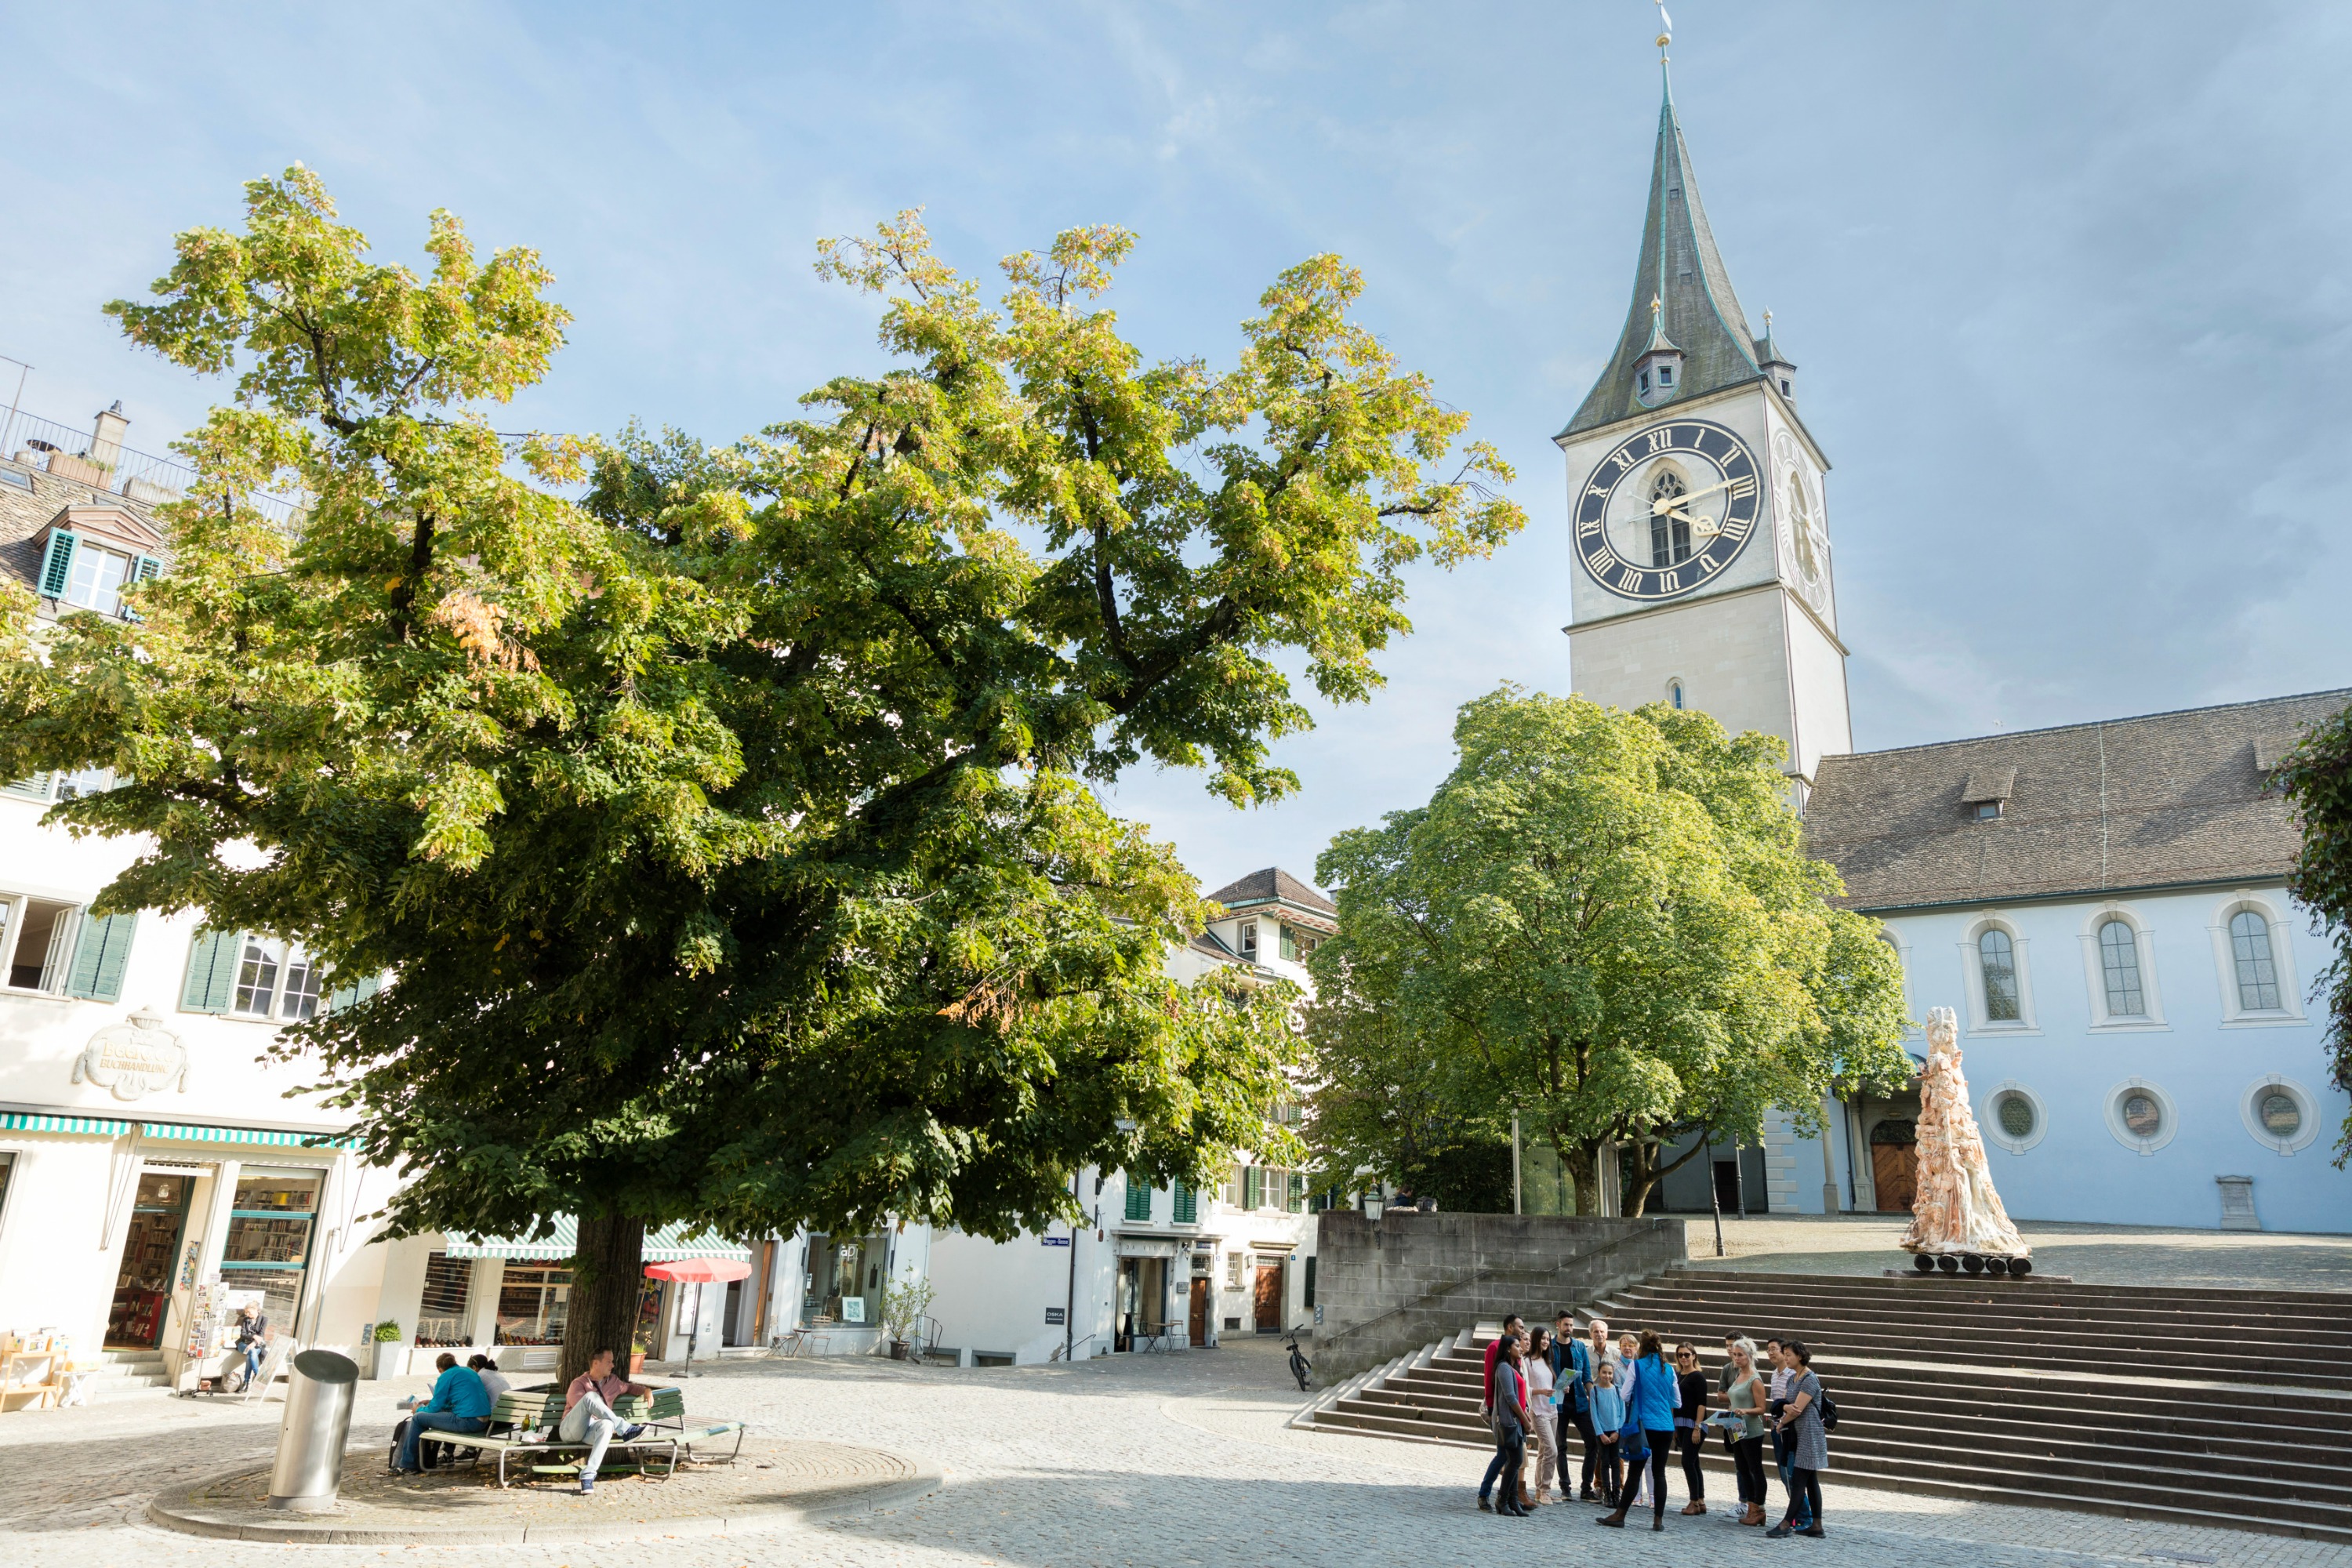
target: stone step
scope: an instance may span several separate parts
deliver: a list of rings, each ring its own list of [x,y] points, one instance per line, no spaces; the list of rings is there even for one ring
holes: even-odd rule
[[[1861,1294],[1936,1290],[2042,1294],[2079,1300],[2105,1300],[2158,1306],[2167,1302],[2225,1309],[2261,1305],[2320,1316],[2352,1319],[2352,1293],[2329,1290],[2293,1290],[2061,1282],[2037,1276],[2003,1279],[1981,1276],[1905,1275],[1893,1279],[1873,1274],[1842,1275],[1781,1272],[1685,1265],[1654,1275],[1643,1284],[1672,1285],[1700,1283],[1751,1289],[1833,1289]],[[1910,1268],[1906,1255],[1889,1253],[1889,1267]]]
[[[1828,1312],[1937,1326],[1956,1322],[2038,1329],[2057,1326],[2158,1333],[2185,1342],[2225,1333],[2294,1336],[2299,1342],[2352,1344],[2352,1321],[2259,1310],[2180,1312],[2129,1304],[2041,1303],[2013,1300],[1935,1301],[1920,1294],[1879,1300],[1840,1293],[1781,1290],[1750,1293],[1653,1285],[1630,1287],[1618,1297],[1639,1310],[1655,1306],[1714,1310],[1746,1317],[1760,1312]]]

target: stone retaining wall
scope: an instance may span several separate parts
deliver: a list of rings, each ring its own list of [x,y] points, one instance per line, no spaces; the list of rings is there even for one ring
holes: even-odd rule
[[[1548,1321],[1558,1309],[1583,1307],[1612,1291],[1685,1260],[1684,1222],[1679,1218],[1627,1219],[1388,1211],[1375,1223],[1354,1210],[1331,1210],[1318,1216],[1315,1373],[1325,1387],[1479,1321],[1514,1312]]]

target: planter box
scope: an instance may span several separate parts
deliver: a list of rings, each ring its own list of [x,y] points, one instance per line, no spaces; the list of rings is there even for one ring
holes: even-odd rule
[[[374,1380],[384,1380],[399,1376],[404,1371],[407,1344],[397,1341],[373,1342],[368,1365],[368,1375]]]

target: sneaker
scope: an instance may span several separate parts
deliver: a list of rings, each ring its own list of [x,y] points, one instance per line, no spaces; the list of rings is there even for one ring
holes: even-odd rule
[[[580,1479],[579,1485],[579,1495],[585,1496],[593,1494],[594,1487],[594,1476],[583,1474]]]
[[[634,1440],[646,1429],[643,1424],[630,1424],[623,1426],[617,1431],[614,1440],[625,1443]]]

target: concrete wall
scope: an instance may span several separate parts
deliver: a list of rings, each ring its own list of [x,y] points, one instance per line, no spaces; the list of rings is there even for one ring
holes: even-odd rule
[[[1682,1219],[1614,1219],[1387,1211],[1377,1223],[1352,1210],[1334,1210],[1319,1215],[1318,1299],[1321,1320],[1315,1331],[1317,1375],[1327,1386],[1468,1325],[1515,1311],[1548,1321],[1560,1309],[1577,1307],[1685,1258]]]

